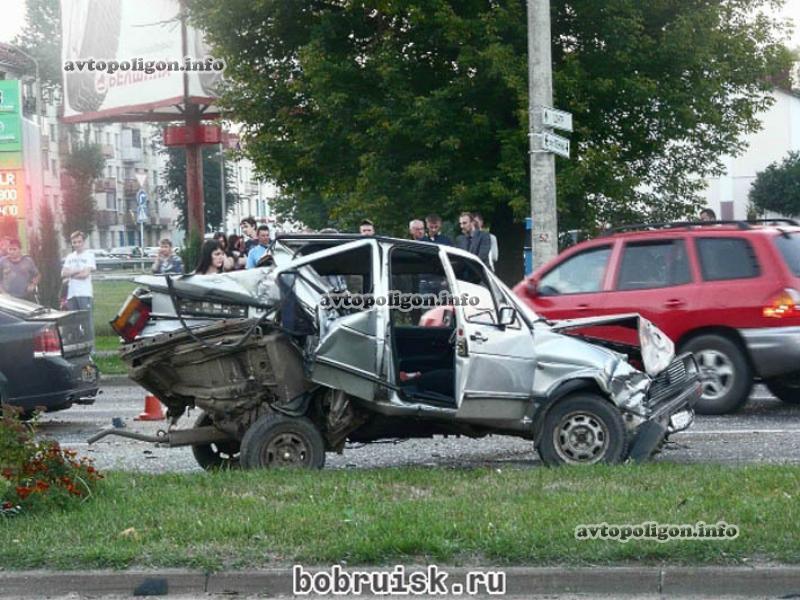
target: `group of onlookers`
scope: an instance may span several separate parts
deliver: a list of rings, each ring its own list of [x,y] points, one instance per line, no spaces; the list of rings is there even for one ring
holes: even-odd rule
[[[272,246],[269,227],[265,224],[258,225],[254,217],[245,217],[240,224],[243,236],[232,234],[227,236],[222,232],[215,233],[212,238],[203,243],[198,261],[193,273],[206,275],[244,269],[250,269],[269,262]]]
[[[459,217],[459,226],[462,233],[456,237],[454,245],[449,238],[441,233],[442,218],[435,214],[428,215],[425,220],[415,219],[409,222],[409,236],[416,241],[422,241],[455,246],[476,255],[488,266],[493,270],[499,255],[499,250],[496,237],[492,234],[483,230],[484,223],[482,215],[478,213],[463,212]]]

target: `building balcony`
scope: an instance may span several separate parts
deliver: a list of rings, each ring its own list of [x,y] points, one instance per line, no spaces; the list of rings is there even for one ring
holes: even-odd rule
[[[137,193],[140,187],[138,180],[129,178],[124,180],[124,193],[127,195],[132,195]]]
[[[41,135],[40,140],[41,144],[41,148],[45,150],[49,150],[50,144],[50,139],[49,135]]]
[[[106,210],[98,210],[96,213],[96,221],[98,228],[104,229],[114,225],[118,225],[120,221],[120,216],[116,211]]]
[[[115,154],[113,145],[107,144],[101,144],[101,151],[103,158],[114,158]]]
[[[95,180],[94,187],[94,192],[107,192],[116,191],[116,180],[113,178],[102,178]]]

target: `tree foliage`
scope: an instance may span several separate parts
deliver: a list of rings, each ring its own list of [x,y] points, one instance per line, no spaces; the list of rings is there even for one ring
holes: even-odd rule
[[[164,187],[164,197],[178,209],[179,214],[176,220],[179,227],[187,231],[186,160],[185,148],[180,147],[169,147],[162,150],[167,157],[167,162],[163,173]],[[220,153],[217,147],[204,146],[203,151],[203,173],[204,215],[206,231],[211,232],[217,229],[222,221],[220,195]],[[226,212],[230,212],[240,200],[235,183],[235,176],[230,161],[226,161],[224,166],[225,172],[225,186]]]
[[[352,227],[364,216],[375,219],[380,230],[404,234],[408,219],[434,210],[452,219],[463,209],[482,210],[503,245],[506,227],[529,213],[526,3],[519,0],[294,0],[231,0],[222,6],[214,0],[192,0],[193,19],[208,32],[216,54],[227,60],[227,90],[222,99],[232,118],[243,123],[248,155],[262,172],[275,180],[285,194],[282,206],[307,224]],[[770,104],[769,83],[788,67],[788,54],[780,43],[783,27],[760,12],[771,0],[552,0],[552,17],[555,105],[574,114],[571,160],[558,160],[558,198],[561,228],[592,227],[603,221],[622,222],[648,215],[667,218],[695,212],[702,176],[721,170],[720,156],[741,151],[740,136],[758,128],[757,112]]]
[[[41,305],[57,308],[59,303],[59,294],[61,286],[61,269],[58,237],[54,215],[48,203],[43,203],[41,209],[39,230],[32,235],[30,244],[31,255],[41,274],[41,278],[38,287],[39,301]]]
[[[59,0],[26,0],[26,11],[25,24],[21,34],[14,39],[13,43],[35,58],[39,63],[40,74],[45,86],[58,87],[62,86],[61,55],[61,42],[62,38]]]
[[[800,152],[791,152],[781,161],[772,163],[763,171],[758,173],[749,193],[749,199],[753,207],[759,212],[772,211],[787,216],[800,216]]]
[[[80,230],[88,235],[94,228],[96,220],[96,207],[92,188],[94,180],[101,176],[105,163],[100,146],[92,143],[74,144],[72,151],[66,158],[64,166],[63,206],[64,223],[63,232],[67,242],[73,231]]]

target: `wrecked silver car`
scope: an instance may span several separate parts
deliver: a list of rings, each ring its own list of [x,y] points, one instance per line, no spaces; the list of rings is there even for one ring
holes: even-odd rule
[[[482,436],[499,433],[531,439],[546,465],[609,463],[648,458],[670,434],[689,427],[701,391],[696,363],[690,353],[675,357],[673,343],[648,321],[634,314],[548,323],[533,312],[473,255],[451,247],[387,238],[338,235],[287,235],[278,237],[269,264],[250,270],[209,276],[145,277],[111,324],[125,340],[121,353],[132,379],[158,397],[168,410],[170,429],[154,437],[112,428],[92,438],[115,434],[170,446],[190,445],[203,468],[242,466],[248,468],[290,465],[322,468],[327,451],[342,452],[346,443],[446,435]],[[640,344],[590,344],[592,326],[636,328]],[[180,417],[192,406],[203,410],[192,428],[177,428]]]

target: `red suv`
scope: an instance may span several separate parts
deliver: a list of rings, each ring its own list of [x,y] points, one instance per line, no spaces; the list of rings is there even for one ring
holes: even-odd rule
[[[771,220],[767,223],[723,221],[630,226],[612,230],[609,234],[571,247],[514,287],[514,291],[541,316],[552,320],[621,313],[638,312],[652,321],[674,340],[678,351],[693,351],[702,370],[703,396],[695,409],[702,414],[723,414],[740,408],[747,400],[754,379],[762,380],[774,394],[787,403],[800,404],[800,225],[790,220]],[[626,331],[607,327],[593,329],[592,336],[633,343]]]

